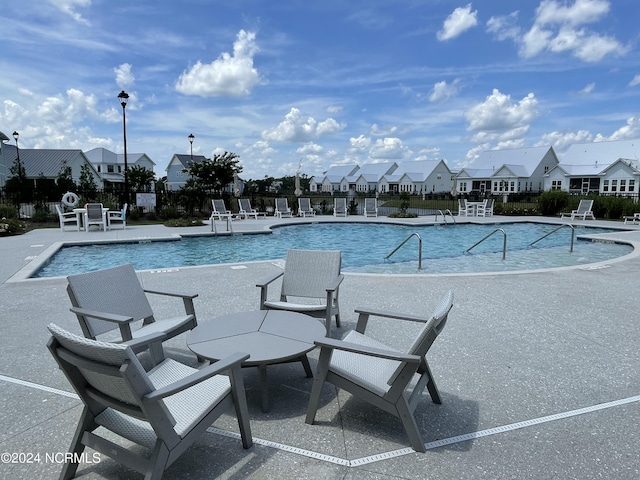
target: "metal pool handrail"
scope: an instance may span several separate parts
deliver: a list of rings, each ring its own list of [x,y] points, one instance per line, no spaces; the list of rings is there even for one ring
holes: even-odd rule
[[[573,252],[574,244],[575,231],[575,227],[573,225],[569,224],[562,224],[553,230],[528,245],[531,246],[547,237],[556,232],[562,228],[566,227],[570,227],[572,232],[571,233],[570,252]]]
[[[490,237],[494,234],[498,232],[502,232],[503,234],[503,253],[502,260],[505,260],[506,256],[507,239],[507,235],[504,229],[500,228],[493,230],[490,234],[487,235],[471,247],[464,252],[467,253],[474,248]]]
[[[456,223],[455,218],[453,214],[450,209],[446,209],[444,212],[441,210],[437,210],[437,212],[435,216],[435,220],[437,223],[438,219],[438,215],[442,215],[444,224],[447,224],[446,217],[447,212],[451,217],[453,221],[453,225],[454,224]]]
[[[422,269],[422,239],[419,233],[415,232],[411,234],[402,242],[389,254],[385,258],[386,261],[388,259],[398,250],[414,236],[418,237],[419,245],[418,265],[418,269]]]

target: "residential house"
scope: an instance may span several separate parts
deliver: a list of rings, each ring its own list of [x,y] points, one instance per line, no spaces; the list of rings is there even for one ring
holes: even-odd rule
[[[424,160],[420,161],[412,161],[402,162],[398,164],[398,168],[391,173],[383,176],[379,183],[379,190],[381,193],[390,192],[408,192],[412,194],[425,194],[434,193],[451,192],[453,185],[453,176],[451,171],[444,160]]]
[[[560,163],[545,176],[545,190],[561,190],[576,194],[586,194],[591,193],[625,195],[637,195],[639,191],[640,177],[640,139],[633,139],[575,144],[570,146],[562,156]]]
[[[545,180],[545,175],[558,165],[559,161],[553,147],[545,146],[517,149],[491,150],[482,152],[476,160],[469,166],[462,168],[456,176],[454,192],[459,193],[501,194],[508,193],[540,192],[544,190]]]
[[[385,175],[392,175],[397,169],[399,165],[395,162],[385,162],[383,163],[371,163],[362,165],[354,174],[345,177],[341,182],[341,192],[351,191],[361,193],[369,193],[378,191],[379,185]]]
[[[10,172],[9,170],[11,165],[5,161],[5,150],[9,151],[10,147],[4,144],[10,140],[4,133],[0,131],[0,188],[3,188],[5,184]],[[11,154],[12,158],[15,156]]]
[[[359,168],[359,166],[355,164],[345,165],[332,166],[321,176],[314,176],[310,178],[310,192],[338,192],[342,190],[342,186],[341,183],[345,177],[353,176]]]
[[[124,184],[124,172],[125,168],[124,161],[124,154],[117,154],[106,149],[102,148],[96,148],[85,152],[85,154],[101,177],[105,187],[115,184]],[[155,164],[147,154],[141,153],[127,153],[127,167],[130,168],[135,165],[154,171]],[[154,189],[156,185],[152,184],[150,188]]]
[[[189,175],[185,170],[188,170],[192,162],[198,164],[208,159],[202,155],[174,154],[169,163],[166,169],[167,174],[166,189],[171,191],[174,190],[178,190],[185,185]]]

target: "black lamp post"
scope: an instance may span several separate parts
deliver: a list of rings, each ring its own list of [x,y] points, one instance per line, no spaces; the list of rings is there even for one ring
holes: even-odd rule
[[[193,161],[193,143],[195,136],[191,133],[188,137],[190,144],[190,154],[191,164]]]
[[[126,138],[126,107],[129,96],[123,89],[118,96],[119,100],[123,110],[123,128],[124,150],[124,186],[126,203],[130,202],[129,192],[128,171],[127,145]]]

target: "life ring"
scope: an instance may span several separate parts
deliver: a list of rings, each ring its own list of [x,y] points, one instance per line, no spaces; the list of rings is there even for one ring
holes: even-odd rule
[[[74,193],[72,192],[68,192],[64,194],[62,198],[62,202],[65,206],[70,207],[76,207],[79,201],[79,197]]]

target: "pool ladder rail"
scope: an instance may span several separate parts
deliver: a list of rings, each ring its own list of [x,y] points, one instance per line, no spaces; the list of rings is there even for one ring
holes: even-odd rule
[[[502,260],[505,260],[506,256],[507,240],[507,235],[504,229],[500,228],[497,228],[465,251],[465,253],[467,253],[474,248],[498,232],[502,232],[503,236],[503,249]]]
[[[448,224],[447,219],[447,214],[452,217],[453,223],[453,224],[457,223],[454,216],[450,209],[446,209],[444,212],[441,210],[437,210],[434,221],[437,222],[438,220],[439,215],[442,215],[444,224]]]
[[[544,235],[530,244],[528,246],[532,246],[538,242],[551,235],[556,232],[565,227],[567,227],[571,228],[571,233],[570,252],[573,252],[574,246],[575,228],[573,225],[569,224],[562,224],[553,230]]]
[[[387,260],[397,251],[409,241],[414,236],[418,238],[419,245],[418,256],[418,270],[422,269],[422,239],[419,233],[415,232],[411,234],[402,242],[390,253],[384,258]]]

